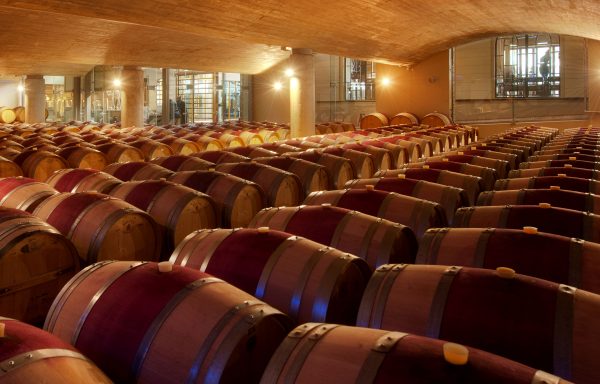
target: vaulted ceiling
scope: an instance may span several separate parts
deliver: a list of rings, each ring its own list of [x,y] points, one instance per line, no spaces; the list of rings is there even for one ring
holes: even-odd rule
[[[95,65],[132,65],[248,73],[259,73],[289,56],[282,46],[312,49],[316,52],[360,58],[401,65],[412,65],[435,53],[453,46],[491,35],[525,32],[547,32],[572,35],[600,40],[600,2],[596,0],[476,0],[472,1],[460,0],[244,0],[29,0],[22,1],[0,0],[0,32],[2,52],[0,59],[0,76],[29,74],[74,75],[85,73]]]

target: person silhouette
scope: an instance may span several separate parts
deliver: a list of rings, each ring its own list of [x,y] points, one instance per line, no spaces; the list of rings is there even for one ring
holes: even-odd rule
[[[187,118],[186,105],[181,96],[176,97],[176,103],[177,109],[179,113],[179,120],[176,124],[186,124],[187,122]]]

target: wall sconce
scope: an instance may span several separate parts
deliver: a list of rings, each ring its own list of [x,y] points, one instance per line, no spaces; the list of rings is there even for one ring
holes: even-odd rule
[[[279,91],[282,89],[282,83],[280,81],[276,81],[273,85],[274,90]]]
[[[114,79],[113,81],[113,85],[118,88],[119,87],[121,86],[121,80],[119,79]]]
[[[428,82],[432,84],[436,82],[437,82],[438,78],[437,76],[433,75],[428,78]]]
[[[383,77],[381,81],[381,85],[385,87],[391,84],[391,82],[390,78],[387,77]]]
[[[294,76],[294,70],[291,68],[287,68],[284,73],[287,77],[291,77]]]

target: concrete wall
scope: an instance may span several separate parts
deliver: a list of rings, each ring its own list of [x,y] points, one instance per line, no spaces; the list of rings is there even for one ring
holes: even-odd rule
[[[283,74],[288,65],[288,61],[286,60],[281,63],[260,74],[253,76],[252,85],[252,116],[254,121],[269,121],[281,123],[289,123],[290,119],[289,79]],[[282,89],[278,90],[274,90],[274,84],[277,80],[282,83]]]
[[[410,112],[421,118],[430,112],[437,112],[449,115],[450,110],[449,73],[449,51],[444,51],[430,57],[418,64],[410,68],[386,65],[377,65],[377,79],[390,78],[390,84],[384,87],[379,80],[376,91],[376,111],[391,117],[401,112]]]
[[[590,119],[590,123],[596,126],[600,126],[600,41],[590,40],[586,40],[588,54],[587,58],[588,62],[588,102],[586,110]]]
[[[454,120],[458,122],[479,123],[506,120],[518,122],[534,119],[541,121],[567,118],[572,119],[584,119],[585,101],[585,39],[569,36],[561,36],[561,97],[554,99],[504,99],[495,97],[495,38],[484,39],[455,47],[455,89]]]
[[[0,83],[0,107],[8,107],[13,108],[20,105],[19,102],[19,93],[18,89],[19,81],[17,80],[2,80]]]

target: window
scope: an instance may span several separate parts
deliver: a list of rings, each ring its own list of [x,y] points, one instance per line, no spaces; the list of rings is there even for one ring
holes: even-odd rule
[[[524,98],[547,97],[560,97],[560,40],[558,35],[546,34],[525,34],[520,35],[497,37],[496,42],[496,73],[495,77],[496,97],[501,98]]]
[[[213,122],[214,94],[214,73],[200,73],[184,72],[176,74],[176,97],[181,96],[186,105],[188,120],[189,123],[204,122]]]
[[[344,85],[345,95],[345,100],[350,101],[370,101],[375,100],[375,79],[376,75],[375,70],[375,63],[348,58],[346,58],[344,71],[345,75]]]

